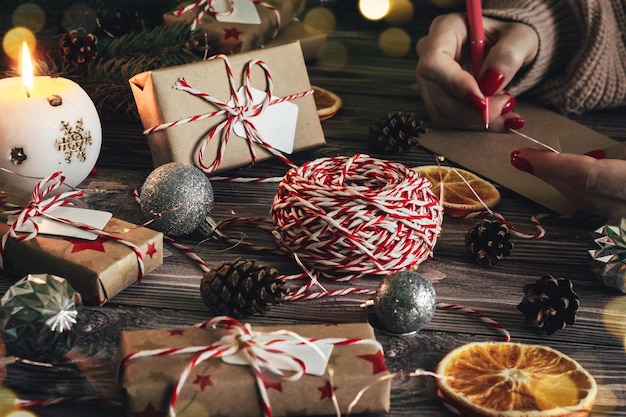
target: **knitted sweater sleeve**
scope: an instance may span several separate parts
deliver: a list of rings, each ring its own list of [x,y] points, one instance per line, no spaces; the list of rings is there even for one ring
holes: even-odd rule
[[[589,110],[626,105],[626,0],[520,0],[513,2],[506,0],[484,0],[484,14],[491,17],[525,23],[533,27],[539,36],[539,52],[533,63],[519,74],[507,88],[512,95],[525,93],[564,113],[581,113]]]

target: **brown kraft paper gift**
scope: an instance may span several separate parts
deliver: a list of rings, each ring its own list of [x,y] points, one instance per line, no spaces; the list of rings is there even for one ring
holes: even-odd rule
[[[205,34],[209,55],[220,53],[229,54],[243,52],[260,48],[272,39],[299,14],[304,10],[305,0],[266,0],[255,5],[261,21],[259,24],[253,24],[233,22],[220,22],[206,7],[211,0],[208,1],[177,16],[175,12],[181,10],[187,6],[191,7],[192,3],[188,2],[183,3],[173,11],[163,15],[163,23],[166,25],[180,23],[188,23],[191,28],[201,30]],[[202,14],[198,23],[194,24],[201,13]]]
[[[150,129],[160,125],[171,124],[194,116],[213,113],[218,109],[214,104],[192,94],[172,88],[181,77],[193,88],[225,103],[232,99],[231,88],[224,58],[216,58],[205,61],[141,73],[131,79],[130,83],[144,128]],[[148,134],[148,142],[155,167],[174,161],[199,166],[200,161],[208,166],[218,161],[212,173],[252,164],[250,145],[255,149],[257,162],[272,157],[271,153],[262,147],[232,133],[228,143],[223,145],[223,156],[219,153],[223,130],[209,141],[201,159],[198,150],[212,130],[229,118],[225,114],[178,124]],[[292,96],[311,91],[311,86],[299,43],[292,43],[227,57],[233,72],[234,89],[240,90],[244,68],[251,62],[259,58],[266,64],[273,81],[273,94],[275,98]],[[284,123],[295,122],[295,135],[293,139],[293,152],[324,145],[325,140],[313,96],[309,95],[284,102],[297,106],[297,117],[296,121],[280,120],[276,129],[282,129]],[[250,70],[250,86],[258,90],[266,91],[267,85],[266,74],[256,65]],[[262,138],[267,142],[273,138]]]
[[[354,407],[352,414],[388,411],[390,398],[390,380],[382,378],[389,375],[382,352],[377,345],[367,343],[334,346],[328,365],[323,376],[305,375],[295,381],[266,380],[265,385],[272,413],[276,417],[292,415],[336,415],[330,394],[332,388],[343,414],[360,391],[368,385],[372,385]],[[210,415],[226,415],[242,417],[263,416],[262,402],[252,368],[247,365],[231,365],[218,358],[212,358],[198,364],[191,372],[179,394],[176,410],[177,416]],[[120,369],[120,382],[126,397],[128,416],[150,411],[165,415],[174,385],[183,370],[195,354],[184,353],[176,355],[140,357],[129,360]],[[208,346],[217,342],[227,331],[220,329],[192,327],[183,329],[123,331],[121,338],[121,354],[123,358],[132,353],[154,349],[196,346]],[[285,327],[303,338],[357,338],[375,340],[373,329],[366,323],[348,324],[294,325]],[[278,326],[254,327],[252,331],[269,332],[286,329]],[[331,367],[334,374],[330,385],[328,372]]]
[[[124,244],[103,236],[93,241],[68,237],[44,235],[40,234],[35,238],[24,241],[16,241],[9,237],[6,244],[4,259],[5,272],[19,279],[29,274],[47,273],[64,278],[80,293],[84,303],[90,305],[102,305],[124,289],[137,281],[139,277],[138,257],[133,250]],[[145,275],[163,263],[163,237],[162,233],[114,218],[111,218],[104,231],[134,244],[141,250]],[[0,235],[6,234],[10,227],[5,223],[0,223]]]

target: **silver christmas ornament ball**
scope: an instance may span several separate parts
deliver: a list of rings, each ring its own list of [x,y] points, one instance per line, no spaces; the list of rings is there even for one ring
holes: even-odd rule
[[[376,317],[380,324],[392,333],[409,333],[419,331],[433,318],[436,308],[436,293],[431,283],[422,275],[415,271],[409,270],[391,274],[384,279],[377,291],[373,306]]]
[[[82,304],[80,296],[67,281],[63,278],[49,274],[30,274],[13,284],[2,297],[0,301],[0,314],[2,318],[2,336],[9,355],[14,355],[36,361],[55,361],[71,350],[77,338],[75,329],[78,313],[78,307]]]
[[[140,191],[140,204],[143,215],[148,221],[152,221],[148,226],[169,235],[177,236],[189,234],[195,230],[205,218],[210,211],[214,200],[213,190],[209,180],[203,172],[194,166],[177,162],[171,162],[158,167],[149,174]]]

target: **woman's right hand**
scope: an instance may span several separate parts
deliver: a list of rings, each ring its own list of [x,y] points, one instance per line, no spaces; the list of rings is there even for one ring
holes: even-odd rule
[[[538,53],[539,39],[533,28],[523,23],[507,22],[489,18],[483,18],[486,40],[487,53],[477,81],[470,71],[472,65],[468,47],[469,39],[466,14],[455,13],[439,16],[433,20],[427,36],[419,40],[417,47],[419,58],[417,66],[417,77],[423,99],[432,122],[436,127],[472,130],[483,130],[482,111],[485,101],[485,96],[490,96],[490,114],[489,129],[495,131],[504,131],[510,128],[523,128],[524,120],[520,115],[512,111],[516,103],[515,98],[507,94],[505,88],[521,69],[532,62]]]

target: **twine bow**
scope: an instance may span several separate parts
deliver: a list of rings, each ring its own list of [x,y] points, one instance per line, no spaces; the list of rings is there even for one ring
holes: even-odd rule
[[[25,241],[35,238],[39,232],[39,227],[34,218],[40,216],[103,236],[123,244],[133,250],[137,257],[139,272],[137,282],[142,280],[144,273],[143,257],[141,251],[135,244],[88,225],[51,215],[51,210],[57,207],[71,205],[70,198],[80,198],[84,193],[80,190],[74,190],[57,194],[51,197],[46,197],[52,192],[58,189],[64,184],[65,178],[62,172],[56,172],[44,178],[33,188],[30,201],[26,206],[22,207],[12,204],[4,203],[4,205],[13,209],[0,210],[0,213],[9,215],[16,214],[16,218],[8,232],[3,235],[0,244],[0,269],[4,269],[4,260],[6,245],[9,237],[17,241]],[[25,234],[17,234],[21,227],[29,224],[32,225],[32,230]]]
[[[284,341],[284,336],[294,337],[302,343],[310,346],[321,355],[324,355],[313,343],[313,341],[302,337],[293,332],[282,330],[269,333],[277,338],[263,341],[257,339],[249,324],[243,325],[232,317],[220,316],[194,326],[201,328],[224,328],[229,334],[210,346],[198,346],[175,348],[168,348],[140,351],[126,355],[120,362],[120,370],[124,367],[133,359],[144,357],[166,356],[178,354],[193,353],[197,354],[187,364],[175,384],[169,404],[168,417],[176,417],[175,408],[181,391],[192,370],[200,363],[212,358],[221,358],[237,354],[243,354],[247,364],[252,367],[259,392],[261,396],[264,415],[268,417],[273,415],[264,381],[268,373],[279,379],[287,381],[294,381],[299,379],[306,373],[306,366],[302,360],[293,354],[276,347],[278,342]],[[371,344],[382,350],[381,345],[375,340],[356,338],[328,338],[314,341],[335,345]],[[284,371],[276,365],[280,358],[280,363],[288,362],[295,371]]]
[[[231,16],[235,11],[235,0],[227,0],[228,4],[227,10],[222,12],[215,10],[214,4],[216,0],[197,0],[197,1],[173,12],[174,15],[178,17],[185,13],[196,9],[200,9],[198,12],[191,25],[191,31],[196,30],[203,16],[208,13],[214,16]],[[276,19],[275,31],[272,37],[275,37],[280,29],[281,25],[281,21],[280,14],[277,8],[265,2],[258,0],[251,0],[252,4],[260,5],[274,12]]]
[[[282,97],[275,97],[273,93],[273,80],[269,69],[266,63],[259,59],[249,61],[244,67],[243,78],[244,98],[240,98],[237,93],[232,67],[230,61],[226,55],[219,54],[208,59],[220,59],[224,61],[228,78],[232,104],[218,99],[205,92],[195,89],[182,77],[178,79],[173,88],[183,91],[207,101],[219,109],[219,110],[194,116],[155,126],[144,131],[145,135],[175,126],[222,115],[227,115],[225,119],[210,130],[199,147],[197,158],[199,168],[208,174],[213,173],[219,166],[223,158],[226,147],[236,124],[241,123],[244,130],[253,165],[257,160],[254,144],[259,145],[291,167],[296,167],[293,163],[279,151],[271,146],[261,135],[254,123],[253,118],[263,113],[267,107],[307,96],[314,92],[310,90]],[[251,74],[253,66],[258,66],[262,69],[265,76],[266,84],[265,98],[259,103],[254,103],[251,85]],[[217,156],[210,165],[204,164],[204,153],[209,142],[217,135],[221,136]]]

